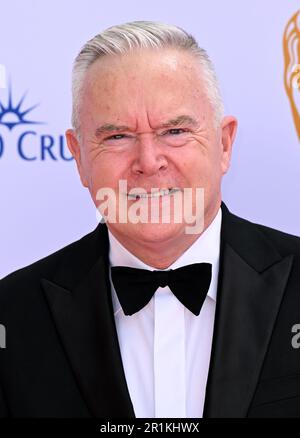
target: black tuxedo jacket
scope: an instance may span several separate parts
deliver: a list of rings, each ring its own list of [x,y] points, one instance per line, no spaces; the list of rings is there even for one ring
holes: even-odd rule
[[[120,417],[127,418],[134,417],[134,411],[126,383],[114,320],[108,276],[108,238],[106,225],[102,224],[80,240],[41,260],[8,276],[0,281],[0,323],[6,327],[6,348],[0,349],[0,417]],[[300,349],[292,346],[292,327],[300,322],[300,238],[249,222],[234,215],[222,203],[221,254],[216,313],[211,361],[207,384],[204,417],[300,417]]]

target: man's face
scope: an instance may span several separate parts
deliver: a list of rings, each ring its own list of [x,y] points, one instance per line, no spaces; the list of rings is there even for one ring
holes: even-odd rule
[[[183,188],[191,188],[194,195],[197,188],[204,188],[204,206],[205,224],[209,224],[219,208],[221,199],[220,187],[222,175],[228,170],[232,144],[236,128],[236,120],[232,117],[224,118],[220,127],[216,129],[213,109],[207,98],[199,66],[189,54],[170,49],[157,52],[153,50],[144,50],[121,56],[109,56],[95,62],[88,70],[83,87],[79,113],[80,129],[80,141],[71,129],[67,133],[68,144],[76,160],[83,185],[89,188],[94,203],[98,208],[97,191],[102,188],[112,188],[119,197],[126,197],[129,208],[136,202],[152,203],[151,197],[138,200],[127,198],[127,193],[119,193],[119,180],[126,180],[128,191],[137,188],[143,188],[149,194],[154,189],[180,188],[181,192],[156,198],[156,205],[162,206],[168,196],[175,197],[183,194]],[[184,221],[177,223],[172,220],[167,223],[108,223],[110,230],[124,242],[131,239],[139,243],[156,242],[171,242],[175,238],[184,238],[186,225]],[[112,125],[123,126],[121,130],[113,130]],[[193,212],[195,212],[196,197],[193,195]]]

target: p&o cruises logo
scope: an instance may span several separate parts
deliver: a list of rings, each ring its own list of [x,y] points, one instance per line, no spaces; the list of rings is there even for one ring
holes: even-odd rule
[[[0,99],[0,158],[3,158],[5,150],[5,144],[16,143],[17,156],[24,161],[49,160],[57,161],[59,160],[70,161],[74,158],[67,152],[67,148],[64,135],[42,134],[35,129],[28,127],[39,125],[45,125],[46,123],[35,120],[31,113],[39,104],[28,107],[25,102],[28,93],[25,93],[21,99],[16,102],[13,96],[12,87],[9,83],[8,90],[7,103]],[[19,130],[18,134],[13,140],[10,133],[19,127],[25,127],[29,129]],[[3,83],[1,88],[4,88]]]

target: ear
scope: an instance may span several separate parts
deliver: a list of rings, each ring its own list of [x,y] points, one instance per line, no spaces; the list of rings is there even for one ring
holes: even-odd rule
[[[66,138],[68,147],[72,155],[76,162],[77,168],[80,176],[81,182],[82,183],[84,187],[88,187],[87,179],[86,178],[84,168],[82,164],[82,161],[80,145],[77,134],[76,133],[73,129],[68,129],[66,132]]]
[[[223,175],[227,172],[230,166],[230,163],[232,151],[232,146],[236,135],[238,122],[236,118],[232,116],[227,116],[223,118],[221,125],[221,133],[222,153],[222,157],[221,166]]]

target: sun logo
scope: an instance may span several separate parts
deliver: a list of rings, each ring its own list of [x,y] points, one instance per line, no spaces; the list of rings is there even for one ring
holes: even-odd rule
[[[285,88],[289,99],[293,117],[298,137],[300,142],[300,10],[294,14],[287,24],[284,33],[283,41],[284,59],[285,63],[284,80]]]
[[[11,85],[10,83],[8,91],[8,101],[6,107],[0,100],[0,125],[4,125],[11,131],[15,126],[27,124],[43,124],[43,122],[39,122],[30,120],[27,120],[26,115],[35,109],[38,105],[38,104],[31,107],[25,110],[22,110],[22,106],[27,93],[25,93],[18,103],[14,106],[13,102]]]

